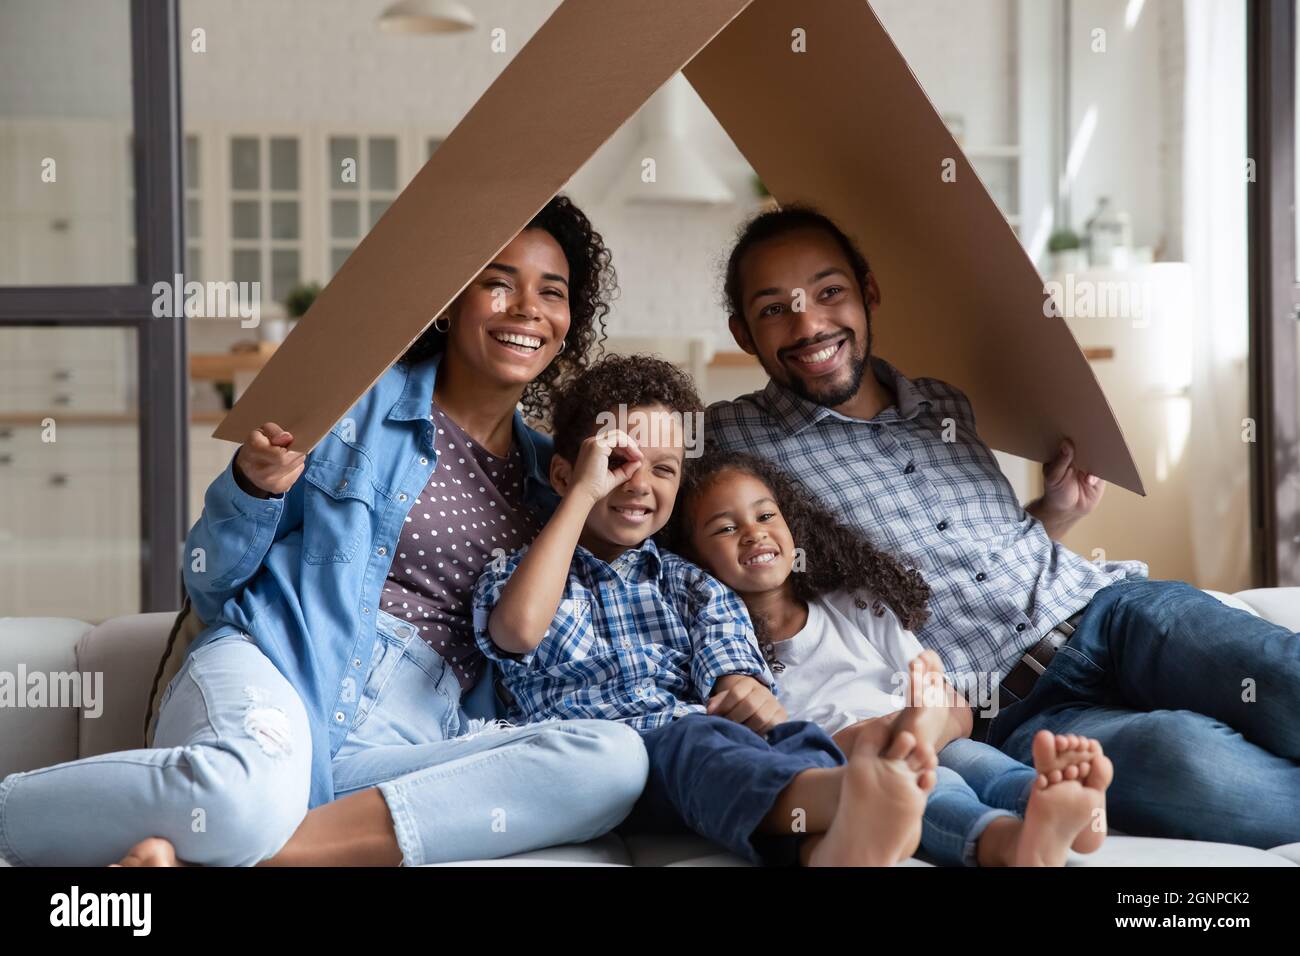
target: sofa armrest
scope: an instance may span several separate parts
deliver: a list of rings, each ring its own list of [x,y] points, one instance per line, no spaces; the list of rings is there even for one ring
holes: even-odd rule
[[[78,641],[93,627],[79,620],[60,618],[0,618],[0,682],[6,683],[0,693],[17,695],[13,700],[5,699],[0,707],[0,778],[14,772],[26,771],[75,759],[78,755],[78,708],[50,706],[51,700],[41,707],[17,706],[27,703],[27,677],[34,675],[47,682],[53,676],[70,674],[78,669],[75,650]]]
[[[1247,605],[1257,614],[1294,632],[1300,630],[1300,587],[1280,587],[1255,589],[1238,592],[1233,596]]]
[[[176,615],[174,611],[130,615],[111,619],[95,627],[83,636],[76,648],[78,665],[82,671],[102,672],[104,693],[103,711],[97,718],[81,714],[79,733],[79,756],[84,757],[145,747],[144,722],[151,687],[166,640]]]

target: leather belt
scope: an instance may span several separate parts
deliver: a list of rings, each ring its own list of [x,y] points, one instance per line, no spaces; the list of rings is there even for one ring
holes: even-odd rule
[[[1040,676],[1044,673],[1061,647],[1067,643],[1075,631],[1085,611],[1085,607],[1054,627],[1024,654],[1000,684],[1000,689],[1011,695],[1011,700],[1004,700],[999,693],[998,708],[1023,700],[1029,695]],[[977,710],[971,735],[974,740],[985,741],[993,718],[981,715]]]
[[[1072,636],[1085,611],[1081,610],[1057,625],[1025,653],[1001,682],[1001,687],[1019,701],[1026,698],[1039,678],[1050,664],[1057,652]]]

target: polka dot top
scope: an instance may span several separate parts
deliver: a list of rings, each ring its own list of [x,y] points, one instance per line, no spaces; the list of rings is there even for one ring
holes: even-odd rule
[[[541,526],[523,503],[524,466],[517,443],[513,442],[505,458],[494,456],[467,435],[435,402],[430,417],[436,428],[437,465],[424,492],[417,496],[407,516],[380,600],[385,612],[418,625],[420,636],[451,664],[463,690],[471,689],[483,673],[485,659],[476,645],[472,623],[472,592],[479,573],[496,555],[507,555],[533,540]]]

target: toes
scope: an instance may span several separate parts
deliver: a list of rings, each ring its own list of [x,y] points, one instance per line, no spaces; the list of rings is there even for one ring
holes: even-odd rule
[[[928,793],[932,791],[935,786],[937,781],[937,777],[936,772],[932,769],[928,769],[918,774],[917,779],[917,785],[924,793]]]
[[[915,736],[909,731],[904,730],[896,734],[883,755],[887,759],[902,759],[910,754],[916,746],[917,742]]]

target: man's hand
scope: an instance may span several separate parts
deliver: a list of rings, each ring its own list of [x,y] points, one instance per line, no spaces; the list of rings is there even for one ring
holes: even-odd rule
[[[787,712],[767,687],[760,681],[751,675],[727,675],[718,679],[713,688],[714,692],[708,702],[706,710],[709,715],[722,717],[744,725],[764,736],[777,725],[789,719]]]
[[[1090,513],[1100,501],[1105,488],[1104,481],[1074,466],[1075,449],[1071,441],[1067,439],[1062,442],[1056,457],[1043,466],[1044,480],[1044,495],[1025,508],[1027,512],[1042,521],[1050,537],[1058,540],[1080,519]]]

